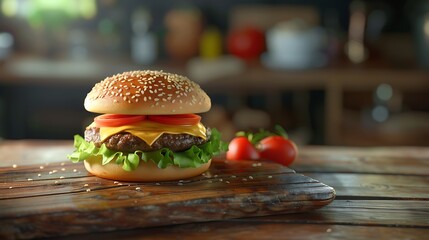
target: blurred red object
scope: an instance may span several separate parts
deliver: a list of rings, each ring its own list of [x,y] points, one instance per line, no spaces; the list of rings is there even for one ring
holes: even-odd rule
[[[257,58],[265,51],[265,39],[264,32],[257,28],[253,27],[246,27],[231,31],[227,39],[227,46],[228,52],[242,59],[249,60]]]

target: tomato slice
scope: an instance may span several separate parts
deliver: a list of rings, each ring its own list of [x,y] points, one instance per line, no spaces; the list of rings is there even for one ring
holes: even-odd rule
[[[134,123],[142,121],[146,119],[146,115],[134,115],[114,114],[104,114],[98,116],[94,118],[94,121],[98,127],[115,127]]]
[[[148,115],[148,119],[162,124],[177,125],[194,125],[199,123],[201,119],[201,116],[194,114],[179,114],[175,115]]]

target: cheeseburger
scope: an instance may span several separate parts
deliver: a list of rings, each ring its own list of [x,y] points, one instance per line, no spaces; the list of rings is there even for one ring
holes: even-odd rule
[[[210,99],[200,86],[183,76],[159,71],[146,71],[126,72],[109,77],[95,85],[85,98],[84,106],[87,111],[101,114],[94,118],[93,122],[86,128],[84,136],[75,135],[74,141],[75,151],[67,157],[74,162],[84,161],[84,166],[90,173],[103,178],[126,181],[162,181],[183,179],[199,175],[209,168],[213,156],[226,150],[226,144],[221,142],[219,131],[205,127],[201,122],[201,117],[196,113],[202,113],[210,110],[211,104]]]

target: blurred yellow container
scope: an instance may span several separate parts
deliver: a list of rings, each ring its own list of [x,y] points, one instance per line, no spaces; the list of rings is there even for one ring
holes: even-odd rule
[[[216,28],[212,27],[208,27],[203,33],[200,44],[200,54],[201,58],[206,59],[213,59],[217,58],[222,55],[222,35],[220,31]]]

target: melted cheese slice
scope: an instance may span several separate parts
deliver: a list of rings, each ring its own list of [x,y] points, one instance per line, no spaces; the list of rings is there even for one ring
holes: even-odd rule
[[[155,122],[146,120],[135,124],[127,125],[116,127],[100,127],[100,138],[102,142],[112,135],[121,132],[127,132],[132,134],[138,137],[144,141],[149,145],[152,145],[161,135],[165,133],[172,134],[187,134],[206,139],[206,129],[202,123],[199,123],[195,125],[184,126],[182,125],[170,125],[162,124]],[[95,127],[95,123],[92,123],[89,127]]]

